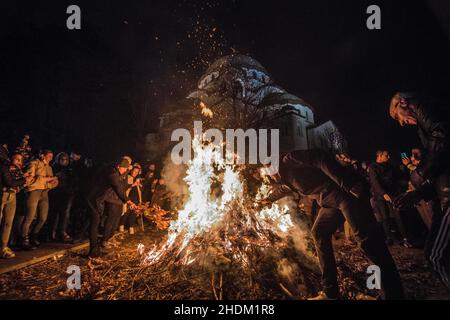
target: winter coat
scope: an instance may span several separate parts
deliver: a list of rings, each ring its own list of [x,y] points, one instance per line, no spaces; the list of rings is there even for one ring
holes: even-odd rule
[[[379,163],[373,162],[369,167],[369,171],[368,171],[370,183],[373,195],[378,198],[382,198],[386,194],[393,196],[395,192],[394,177],[394,170],[392,166],[388,163]]]
[[[98,177],[93,183],[94,184],[88,197],[98,203],[102,202],[106,202],[118,205],[122,205],[128,201],[129,199],[126,193],[129,186],[127,179],[127,174],[121,175],[118,170],[114,167],[110,167],[102,171]]]
[[[32,178],[30,183],[26,186],[25,191],[30,192],[35,190],[39,190],[52,189],[56,187],[58,183],[49,183],[46,178],[53,177],[53,171],[51,166],[47,163],[40,159],[35,159],[30,162],[25,170],[27,174],[31,175]]]
[[[432,114],[430,109],[420,104],[411,104],[409,107],[417,121],[418,133],[425,150],[425,155],[417,169],[417,172],[424,180],[431,179],[438,175],[443,168],[448,167],[450,160],[450,148],[449,143],[450,136],[449,121]]]
[[[282,193],[296,192],[302,196],[308,196],[320,202],[321,196],[332,189],[339,188],[348,192],[357,184],[365,184],[362,178],[356,171],[351,168],[340,165],[333,156],[324,150],[316,149],[310,150],[299,150],[290,152],[281,158],[279,169],[279,174],[281,178],[281,187],[269,196],[269,201],[273,201],[282,197]]]

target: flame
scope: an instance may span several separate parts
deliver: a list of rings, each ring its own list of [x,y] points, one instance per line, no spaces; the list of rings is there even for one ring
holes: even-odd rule
[[[199,252],[203,254],[215,245],[219,247],[244,266],[248,264],[249,257],[245,254],[254,243],[260,247],[271,247],[270,233],[281,237],[287,233],[293,226],[287,205],[281,206],[276,203],[257,212],[255,202],[266,198],[271,192],[268,179],[263,176],[263,182],[254,200],[245,195],[244,188],[242,166],[236,166],[234,162],[238,156],[234,154],[226,154],[230,158],[224,159],[220,147],[212,143],[203,141],[202,137],[195,137],[192,141],[194,156],[189,162],[187,171],[184,179],[188,186],[188,199],[183,209],[178,211],[178,217],[170,225],[166,240],[159,245],[155,244],[146,254],[144,245],[139,244],[138,251],[140,255],[144,256],[143,264],[154,264],[169,257],[174,258],[183,265],[188,265],[196,261]],[[239,237],[239,232],[256,233],[256,238],[241,239],[246,245],[242,248],[235,248],[235,239]],[[213,113],[204,103],[200,102],[201,113],[205,116],[212,119]],[[206,250],[199,249],[198,244],[200,240],[208,238]],[[222,237],[213,232],[218,231],[226,236]]]
[[[207,107],[205,103],[201,102],[200,102],[201,114],[205,116],[206,117],[211,118],[213,117],[213,113],[212,110]]]

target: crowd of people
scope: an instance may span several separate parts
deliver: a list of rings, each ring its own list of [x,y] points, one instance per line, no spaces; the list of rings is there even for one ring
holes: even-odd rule
[[[264,172],[277,186],[273,193],[258,205],[265,206],[289,194],[299,195],[303,210],[312,217],[311,233],[314,241],[322,276],[323,289],[314,300],[326,300],[339,298],[339,288],[332,239],[338,229],[344,226],[344,231],[350,233],[368,259],[380,268],[382,293],[386,299],[402,299],[404,295],[402,285],[395,263],[387,247],[397,241],[407,249],[414,245],[424,248],[424,253],[432,268],[444,285],[450,290],[450,280],[448,275],[450,262],[450,167],[449,124],[448,119],[436,115],[433,108],[422,103],[416,95],[408,93],[398,93],[390,100],[389,115],[402,126],[408,125],[416,127],[422,144],[421,148],[414,148],[409,156],[405,152],[400,155],[400,166],[393,165],[388,150],[378,150],[370,164],[353,160],[347,155],[320,149],[298,150],[282,155],[278,172],[271,172],[270,168],[265,168]],[[414,231],[407,222],[415,213],[421,217],[426,234],[426,240],[422,245],[415,242]],[[349,233],[345,238],[350,239]]]
[[[414,190],[412,184],[409,182],[411,173],[418,167],[422,159],[422,149],[418,148],[413,148],[408,156],[407,152],[399,154],[398,159],[392,159],[389,150],[378,150],[374,155],[372,162],[366,161],[359,162],[345,154],[340,154],[336,157],[338,161],[345,166],[350,166],[364,177],[370,188],[370,203],[372,211],[384,235],[386,244],[389,246],[397,243],[407,248],[416,247],[421,247],[423,243],[424,234],[430,229],[433,212],[433,200],[428,201],[422,200],[412,208],[408,208],[401,210],[394,207],[394,199],[405,192]],[[347,240],[351,240],[352,236],[349,229],[345,228],[345,236]]]
[[[347,239],[353,239],[371,261],[380,267],[382,291],[386,299],[400,299],[404,297],[402,284],[394,261],[388,248],[396,242],[405,248],[422,247],[431,266],[445,285],[450,288],[448,272],[450,257],[450,149],[448,141],[448,122],[433,115],[433,110],[421,103],[414,95],[399,93],[393,97],[389,108],[390,116],[402,126],[407,125],[417,126],[422,145],[391,159],[390,151],[382,149],[375,152],[372,161],[356,161],[347,155],[320,149],[298,150],[281,155],[279,169],[277,173],[265,172],[276,186],[267,199],[259,200],[259,206],[265,206],[289,194],[299,195],[303,211],[309,211],[312,223],[311,234],[314,241],[322,274],[323,290],[316,299],[337,299],[339,290],[332,238],[343,224]],[[28,135],[10,154],[6,145],[0,146],[1,173],[0,177],[1,203],[1,258],[13,258],[16,254],[10,249],[32,250],[38,247],[41,241],[70,242],[89,237],[90,244],[89,257],[100,256],[116,245],[113,236],[116,232],[134,234],[137,208],[143,203],[154,203],[166,210],[170,210],[170,195],[153,162],[144,168],[126,155],[112,164],[96,167],[78,152],[60,152],[54,158],[51,150],[43,150],[33,158]],[[258,185],[257,169],[249,179],[249,184]],[[411,223],[413,216],[422,218]]]
[[[17,250],[35,250],[44,242],[74,243],[87,239],[91,241],[91,256],[99,255],[100,250],[106,250],[112,246],[111,238],[115,232],[127,232],[131,235],[135,233],[136,223],[136,207],[145,202],[163,203],[168,196],[163,179],[159,177],[155,163],[150,163],[144,168],[126,155],[113,164],[94,166],[92,160],[81,155],[79,151],[60,152],[55,156],[52,150],[40,150],[35,156],[31,147],[29,135],[25,135],[20,144],[11,150],[7,144],[0,145],[0,189],[1,195],[0,220],[1,246],[0,257],[5,259],[14,258]],[[98,245],[98,238],[102,240]]]

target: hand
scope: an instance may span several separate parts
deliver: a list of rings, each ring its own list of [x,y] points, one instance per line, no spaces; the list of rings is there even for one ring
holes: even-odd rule
[[[403,158],[402,156],[401,162],[402,160],[402,164],[405,166],[408,166],[410,163],[411,162],[409,158]]]
[[[415,191],[406,192],[398,196],[393,202],[394,208],[399,209],[404,209],[416,205],[423,197],[420,191],[414,190]]]
[[[25,180],[25,185],[28,185],[32,183],[33,179],[30,175],[26,175],[28,176],[24,176]]]
[[[133,184],[133,186],[142,186],[141,183],[141,179],[139,178],[137,179],[136,180]]]
[[[392,199],[388,194],[384,194],[383,197],[386,202],[392,203]]]
[[[125,203],[128,205],[129,209],[134,210],[138,209],[137,208],[137,205],[133,202],[130,200]]]

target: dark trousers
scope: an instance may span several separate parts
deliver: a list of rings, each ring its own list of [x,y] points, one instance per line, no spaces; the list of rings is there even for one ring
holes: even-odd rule
[[[425,254],[433,269],[439,276],[443,283],[450,289],[450,278],[448,270],[450,263],[450,172],[448,169],[437,178],[435,187],[437,192],[438,199],[435,203],[433,213],[431,226],[425,247]]]
[[[136,214],[135,214],[131,211],[127,211],[123,216],[122,214],[120,221],[120,225],[122,225],[127,229],[131,227],[134,227],[136,223]]]
[[[403,239],[408,238],[407,235],[406,229],[405,227],[399,211],[393,208],[392,204],[388,203],[384,198],[377,197],[373,197],[371,202],[373,207],[374,212],[378,220],[382,225],[387,239],[391,239],[391,222],[390,218],[393,217],[395,220],[399,233]]]
[[[110,203],[106,202],[108,203],[105,203],[105,215],[107,215],[104,231],[103,237],[103,241],[107,241],[113,236],[114,232],[118,228],[123,208],[123,205]]]
[[[337,281],[337,272],[335,259],[331,240],[333,234],[344,221],[348,222],[354,234],[354,236],[360,248],[371,261],[381,269],[381,278],[382,296],[386,299],[402,299],[404,296],[401,281],[397,269],[390,253],[377,226],[375,218],[371,210],[368,196],[362,196],[359,200],[347,193],[336,188],[322,195],[319,212],[312,229],[312,233],[315,243],[322,274],[323,289],[326,294],[331,297],[336,297],[339,293],[339,289]]]
[[[117,222],[120,218],[123,206],[102,201],[88,200],[88,204],[90,208],[91,214],[90,237],[90,251],[92,252],[98,248],[98,234],[101,218],[103,214],[107,216],[104,229],[103,236],[103,241],[106,241],[110,239],[114,231],[113,227]]]
[[[70,217],[74,196],[75,195],[71,192],[56,189],[56,190],[50,193],[50,199],[52,203],[52,210],[50,210],[50,215],[49,219],[50,227],[50,236],[53,237],[54,235],[58,236],[63,237],[66,232],[68,224]]]
[[[90,199],[88,201],[88,205],[90,212],[90,231],[89,235],[90,245],[90,250],[91,252],[95,251],[98,247],[98,233],[100,224],[100,220],[103,212],[103,208],[96,200]]]

